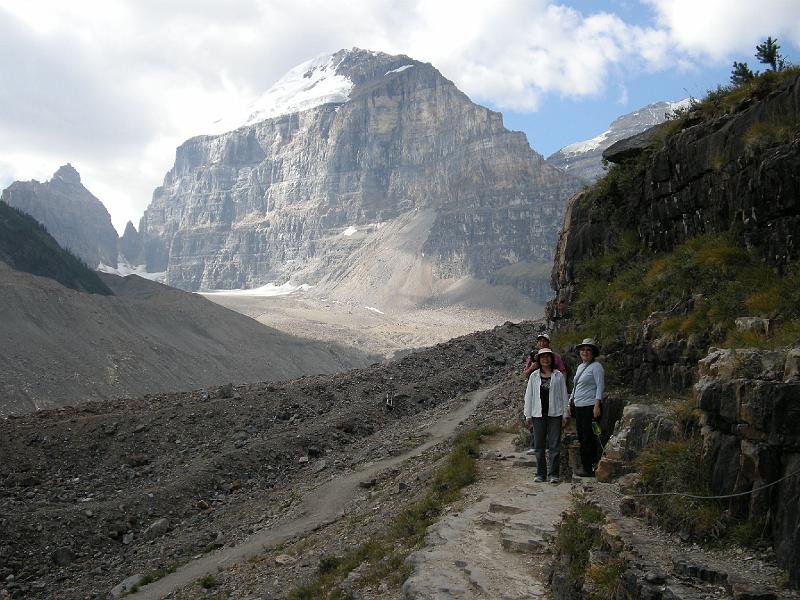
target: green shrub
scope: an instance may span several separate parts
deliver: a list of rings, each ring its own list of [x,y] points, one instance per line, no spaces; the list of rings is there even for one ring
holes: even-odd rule
[[[592,590],[589,595],[590,600],[616,600],[622,576],[627,566],[626,561],[621,559],[610,560],[590,565],[586,572],[586,578],[592,585]]]
[[[635,461],[645,493],[658,494],[681,493],[696,496],[714,496],[710,484],[710,466],[702,455],[702,439],[699,435],[684,440],[661,443],[643,450]],[[696,541],[709,542],[719,540],[724,530],[721,520],[724,507],[719,500],[697,499],[681,495],[662,495],[642,498],[649,506],[659,525],[671,531],[684,532]]]
[[[209,574],[204,576],[198,580],[198,585],[204,589],[210,589],[218,586],[219,585],[218,581],[213,575]]]
[[[558,528],[555,544],[557,553],[569,559],[568,578],[572,586],[585,574],[588,565],[590,552],[593,548],[599,547],[602,541],[598,525],[604,520],[604,515],[599,508],[582,497],[573,497],[571,510],[565,514]]]
[[[729,538],[735,543],[741,546],[757,548],[766,542],[768,537],[767,533],[767,529],[764,522],[756,520],[748,520],[737,523],[730,529]]]

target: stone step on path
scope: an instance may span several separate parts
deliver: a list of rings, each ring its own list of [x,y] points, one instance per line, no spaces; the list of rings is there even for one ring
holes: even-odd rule
[[[513,450],[514,435],[500,434],[484,440],[482,458],[478,460],[476,482],[466,490],[464,502],[428,529],[425,548],[410,555],[407,561],[414,571],[402,588],[404,596],[408,600],[481,599],[523,600],[550,597],[546,587],[550,558],[550,543],[562,513],[570,504],[570,484],[533,483],[533,469],[519,468],[515,464],[527,458]]]

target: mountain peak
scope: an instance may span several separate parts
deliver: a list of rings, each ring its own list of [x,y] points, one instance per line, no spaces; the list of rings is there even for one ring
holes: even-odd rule
[[[77,170],[69,163],[67,163],[59,168],[53,175],[53,180],[60,179],[66,183],[77,184],[81,184],[81,177]]]
[[[354,47],[350,49],[341,49],[333,53],[320,54],[292,68],[256,100],[248,106],[245,119],[240,115],[226,117],[215,122],[214,129],[219,132],[228,131],[276,117],[303,111],[326,104],[342,104],[350,98],[353,88],[360,84],[422,63],[403,55],[392,55],[382,52]]]

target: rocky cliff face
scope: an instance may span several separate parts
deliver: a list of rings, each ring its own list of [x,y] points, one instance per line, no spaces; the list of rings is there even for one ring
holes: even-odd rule
[[[556,298],[548,307],[550,319],[558,320],[568,316],[570,303],[576,290],[576,267],[581,260],[603,254],[609,247],[618,246],[622,232],[632,232],[646,250],[659,252],[670,251],[680,244],[699,235],[715,233],[732,233],[743,247],[756,248],[767,263],[779,267],[800,256],[800,178],[800,143],[795,136],[779,133],[800,123],[800,80],[792,77],[762,101],[747,100],[730,114],[706,120],[699,114],[654,128],[634,142],[621,141],[607,149],[604,154],[609,161],[623,163],[625,172],[608,181],[604,192],[593,197],[583,192],[570,199],[558,244],[552,277]],[[681,128],[660,147],[658,142],[670,129]]]
[[[517,267],[513,282],[519,290],[538,293],[542,265],[549,263],[565,200],[578,184],[551,167],[529,147],[523,134],[504,129],[501,115],[473,103],[432,66],[409,58],[354,49],[318,59],[296,68],[265,95],[266,101],[244,126],[221,135],[193,137],[178,148],[175,165],[155,194],[139,225],[147,269],[152,272],[166,271],[169,284],[187,289],[248,287],[288,279],[340,289],[354,279],[361,279],[360,291],[367,295],[403,284],[410,298],[430,297],[438,292],[436,282],[468,277],[490,279],[509,265]],[[399,246],[409,260],[388,260],[376,270],[370,245]],[[315,88],[322,89],[315,106],[312,98]],[[295,90],[289,102],[286,90]]]
[[[796,510],[800,500],[800,370],[800,347],[785,351],[760,351],[749,349],[717,350],[700,362],[700,381],[697,386],[699,407],[704,413],[703,436],[708,460],[713,464],[712,485],[716,494],[743,494],[730,499],[730,513],[733,518],[752,520],[770,533],[777,555],[788,570],[793,587],[800,587],[800,519]]]
[[[15,182],[2,192],[1,200],[29,214],[44,225],[61,246],[67,248],[88,264],[91,268],[95,268],[101,263],[116,268],[118,236],[112,224],[110,216],[103,204],[87,189],[82,185],[80,175],[71,164],[67,164],[58,169],[51,180],[43,183],[34,180],[27,182]]]
[[[663,101],[650,104],[635,111],[619,117],[610,124],[608,130],[591,139],[574,143],[562,148],[547,158],[546,162],[583,181],[593,182],[605,174],[602,154],[612,144],[640,133],[666,120],[667,116],[677,110],[686,109],[689,105],[689,99],[675,102]]]
[[[662,405],[677,391],[689,396],[692,384],[701,379],[692,398],[702,426],[702,464],[708,464],[712,490],[705,495],[743,494],[726,500],[725,519],[754,526],[773,544],[779,563],[788,570],[791,586],[800,586],[797,551],[798,451],[797,426],[797,325],[800,321],[794,278],[800,264],[800,177],[800,78],[796,72],[766,74],[752,85],[711,96],[682,117],[610,146],[603,155],[614,164],[606,178],[570,199],[556,252],[552,281],[557,297],[548,304],[548,317],[562,336],[600,336],[613,390],[624,386],[630,401],[636,402],[636,393],[653,394]],[[653,444],[653,430],[676,437],[687,434],[674,427],[668,412],[629,405],[598,473],[598,478],[611,478],[647,444],[637,432],[646,431]],[[778,350],[732,349],[739,343]]]
[[[119,256],[131,264],[140,264],[142,257],[142,246],[141,237],[131,221],[126,224],[124,232],[119,241]]]

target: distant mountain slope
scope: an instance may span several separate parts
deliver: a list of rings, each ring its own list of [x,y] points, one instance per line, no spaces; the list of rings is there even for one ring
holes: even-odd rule
[[[226,121],[228,132],[191,138],[177,149],[176,160],[140,221],[138,242],[131,227],[127,241],[132,249],[141,248],[148,272],[167,272],[167,283],[185,289],[243,288],[290,280],[314,285],[316,292],[386,308],[396,304],[418,304],[440,297],[460,280],[473,278],[491,282],[501,278],[506,286],[502,291],[542,302],[551,294],[541,266],[549,267],[566,200],[580,187],[577,181],[545,163],[543,157],[531,149],[524,135],[504,128],[502,115],[476,104],[431,65],[405,56],[353,49],[314,59],[292,70],[251,107],[250,117]],[[370,248],[401,247],[402,260],[376,260]],[[517,265],[513,277],[499,271]],[[364,285],[351,285],[356,274]]]
[[[0,259],[14,269],[45,277],[52,278],[68,288],[94,293],[110,295],[111,291],[94,271],[90,270],[81,260],[68,251],[64,250],[39,222],[28,215],[0,200]]]
[[[689,98],[675,102],[663,101],[650,104],[633,112],[621,116],[612,122],[607,130],[601,134],[591,139],[574,143],[564,147],[547,158],[547,163],[558,168],[583,181],[590,183],[602,176],[605,172],[602,161],[602,152],[617,141],[628,138],[664,121],[668,114],[679,108],[688,106]]]
[[[286,379],[314,373],[330,373],[371,363],[374,359],[355,350],[286,335],[199,297],[133,276],[123,278],[102,274],[117,296],[86,295],[66,288],[52,280],[15,271],[0,263],[0,415],[27,412],[42,408],[76,404],[84,401],[204,387],[233,382]]]
[[[17,181],[3,191],[0,199],[30,215],[44,225],[61,246],[70,250],[94,269],[101,263],[116,268],[118,251],[118,236],[105,207],[91,192],[82,185],[80,175],[71,164],[59,168],[50,180],[44,183],[33,180],[26,182]]]

